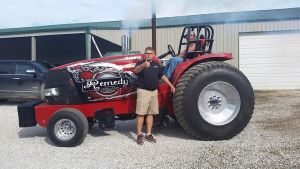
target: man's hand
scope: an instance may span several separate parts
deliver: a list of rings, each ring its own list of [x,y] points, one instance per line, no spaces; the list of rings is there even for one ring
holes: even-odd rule
[[[150,62],[146,61],[143,63],[143,64],[145,68],[151,67],[150,66]]]
[[[175,88],[165,75],[163,75],[162,78],[163,81],[167,83],[170,88],[172,93],[174,94],[175,92]]]
[[[171,91],[174,95],[175,91],[175,87],[173,85],[169,88],[171,88]]]
[[[184,51],[182,51],[179,55],[178,53],[178,57],[183,57],[185,55],[186,51],[185,49]]]
[[[133,71],[135,73],[139,73],[145,68],[151,67],[150,66],[150,62],[145,61],[145,62],[136,67],[135,68]]]

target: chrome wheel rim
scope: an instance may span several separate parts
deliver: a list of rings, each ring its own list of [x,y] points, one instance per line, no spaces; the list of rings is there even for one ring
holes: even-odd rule
[[[201,92],[198,99],[198,109],[201,116],[204,120],[210,124],[219,126],[221,125],[225,125],[231,122],[238,114],[240,109],[241,103],[240,95],[239,94],[235,87],[228,83],[221,81],[217,81],[206,86]]]
[[[64,141],[70,140],[75,136],[76,132],[76,127],[72,120],[66,119],[60,119],[60,120],[56,122],[54,128],[54,132],[57,138]]]

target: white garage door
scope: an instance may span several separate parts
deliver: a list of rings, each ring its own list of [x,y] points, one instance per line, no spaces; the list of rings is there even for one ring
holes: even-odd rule
[[[300,89],[300,32],[285,33],[279,32],[277,33],[271,33],[265,34],[261,33],[257,34],[244,34],[240,35],[239,40],[239,68],[248,78],[252,84],[254,89]]]

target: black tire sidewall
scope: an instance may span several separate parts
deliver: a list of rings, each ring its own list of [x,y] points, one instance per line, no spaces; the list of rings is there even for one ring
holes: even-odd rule
[[[195,77],[187,86],[184,93],[183,106],[184,111],[189,113],[185,113],[185,117],[188,121],[193,127],[197,133],[201,133],[203,135],[221,138],[226,138],[235,135],[243,129],[247,123],[252,114],[251,106],[253,99],[253,92],[252,87],[247,78],[243,74],[238,71],[234,71],[231,69],[225,69],[222,67],[216,67],[216,68],[205,71]],[[198,108],[198,98],[203,89],[208,85],[212,83],[219,81],[228,83],[235,87],[239,94],[241,99],[241,105],[240,110],[236,117],[230,123],[223,125],[219,126],[213,125],[205,121],[200,114]]]
[[[63,110],[55,113],[50,119],[48,123],[47,129],[48,135],[51,141],[55,143],[56,145],[61,146],[67,147],[79,145],[82,142],[86,135],[85,132],[86,129],[84,128],[86,127],[83,120],[82,119],[78,114],[78,112],[76,112],[69,110]],[[72,139],[68,140],[61,140],[55,136],[54,128],[55,124],[61,119],[67,119],[73,122],[76,127],[76,133],[74,137]]]

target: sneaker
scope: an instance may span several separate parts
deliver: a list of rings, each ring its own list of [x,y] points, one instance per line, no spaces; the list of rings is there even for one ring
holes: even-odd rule
[[[146,135],[145,138],[145,140],[151,142],[152,143],[156,143],[156,141],[151,133],[150,135]]]
[[[141,134],[137,136],[137,144],[142,145],[144,143],[143,139],[143,135]]]

